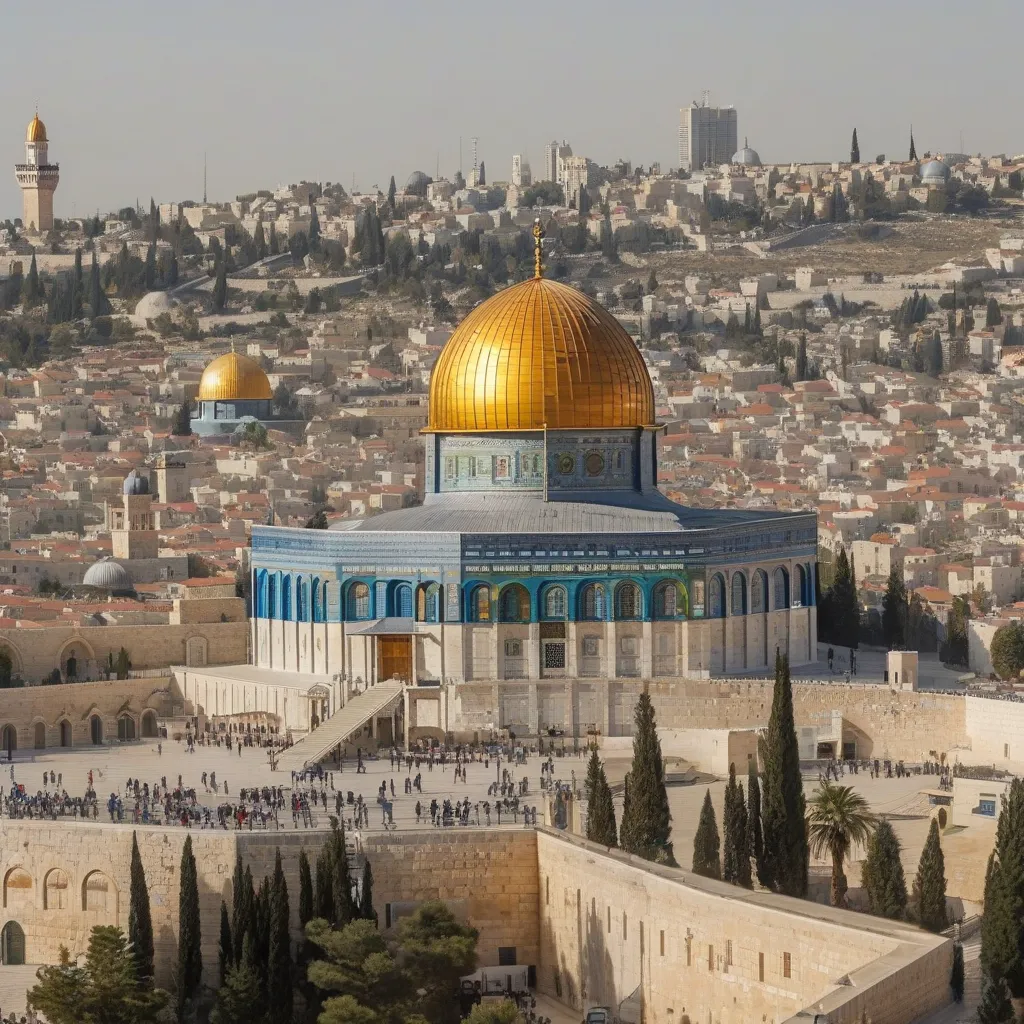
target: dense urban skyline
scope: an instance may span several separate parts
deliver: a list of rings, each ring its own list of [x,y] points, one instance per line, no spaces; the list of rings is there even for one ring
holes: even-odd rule
[[[71,216],[152,196],[164,200],[202,197],[203,153],[208,152],[210,196],[224,200],[247,190],[306,178],[385,188],[392,173],[400,183],[415,168],[451,175],[459,164],[459,137],[463,138],[463,167],[471,165],[469,136],[477,135],[492,178],[508,178],[512,153],[524,153],[538,168],[545,143],[556,135],[599,162],[628,159],[674,167],[679,107],[711,90],[712,101],[739,108],[739,130],[767,161],[840,159],[848,152],[851,128],[858,126],[864,155],[904,153],[911,121],[921,150],[955,150],[962,141],[967,152],[1014,152],[1024,147],[1019,120],[1007,123],[997,98],[1013,94],[1013,62],[993,62],[982,75],[956,75],[962,65],[963,13],[933,7],[924,21],[916,8],[869,0],[848,23],[830,25],[807,0],[789,0],[766,11],[746,2],[690,7],[684,16],[663,0],[643,0],[629,9],[632,25],[624,34],[621,14],[608,2],[552,8],[528,1],[498,17],[450,0],[431,7],[403,7],[385,28],[370,8],[338,9],[319,0],[301,0],[286,10],[254,0],[243,21],[229,4],[216,8],[185,0],[170,20],[154,9],[105,0],[89,10],[63,1],[45,11],[25,6],[5,13],[11,38],[45,39],[46,63],[32,45],[11,50],[7,101],[0,116],[0,139],[8,166],[21,158],[24,127],[37,104],[50,130],[54,157],[66,168],[56,215]],[[1011,38],[1024,29],[1024,12],[996,0],[985,0],[971,15],[980,25],[998,14],[1000,35]],[[19,215],[18,185],[8,175],[0,188],[0,217]],[[828,45],[829,32],[842,27],[843,48]]]

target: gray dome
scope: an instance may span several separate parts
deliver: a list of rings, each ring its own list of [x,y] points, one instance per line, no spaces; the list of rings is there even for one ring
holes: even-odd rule
[[[761,160],[757,152],[748,146],[746,138],[744,140],[744,147],[735,153],[732,158],[731,162],[736,165],[755,166],[761,166]]]
[[[91,565],[82,579],[84,585],[106,590],[117,593],[134,591],[134,586],[130,576],[121,564],[109,558],[105,558]]]
[[[150,491],[149,479],[133,469],[125,479],[123,485],[123,495],[148,495]]]
[[[939,160],[933,159],[921,167],[920,172],[922,183],[926,185],[944,185],[948,180],[950,176],[950,169],[946,164]]]
[[[154,319],[163,313],[172,311],[178,303],[170,297],[166,291],[154,291],[148,293],[138,301],[133,315],[140,321]]]
[[[407,181],[405,188],[405,192],[421,195],[426,195],[427,187],[432,181],[424,172],[416,170],[410,175]]]

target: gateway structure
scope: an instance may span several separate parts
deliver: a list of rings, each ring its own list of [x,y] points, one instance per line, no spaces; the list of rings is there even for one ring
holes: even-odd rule
[[[253,650],[258,668],[323,675],[343,692],[388,679],[470,693],[483,680],[498,685],[491,724],[531,734],[542,726],[573,730],[608,717],[585,704],[608,691],[590,683],[764,671],[780,649],[797,665],[814,660],[816,637],[814,574],[817,536],[815,515],[739,510],[696,510],[672,503],[657,490],[656,410],[653,389],[642,356],[619,322],[582,292],[543,278],[538,224],[536,277],[502,291],[470,313],[447,343],[431,378],[423,505],[346,523],[329,531],[265,527],[252,530]],[[436,725],[457,730],[449,699]],[[616,716],[628,732],[631,708]]]

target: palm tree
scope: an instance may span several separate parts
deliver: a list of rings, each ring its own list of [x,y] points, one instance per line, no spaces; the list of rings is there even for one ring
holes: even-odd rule
[[[845,906],[847,886],[843,865],[852,844],[865,844],[877,825],[877,817],[870,811],[866,800],[851,787],[835,785],[825,781],[811,799],[808,811],[808,839],[811,853],[819,858],[827,852],[832,857],[832,871],[830,901],[835,908]]]

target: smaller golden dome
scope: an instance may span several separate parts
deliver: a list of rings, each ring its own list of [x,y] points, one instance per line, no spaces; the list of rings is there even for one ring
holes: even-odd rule
[[[45,124],[40,119],[37,113],[27,127],[26,138],[26,143],[43,143],[48,141]]]
[[[259,363],[247,356],[231,352],[212,361],[203,372],[200,383],[198,401],[269,400],[273,397],[269,379]]]

